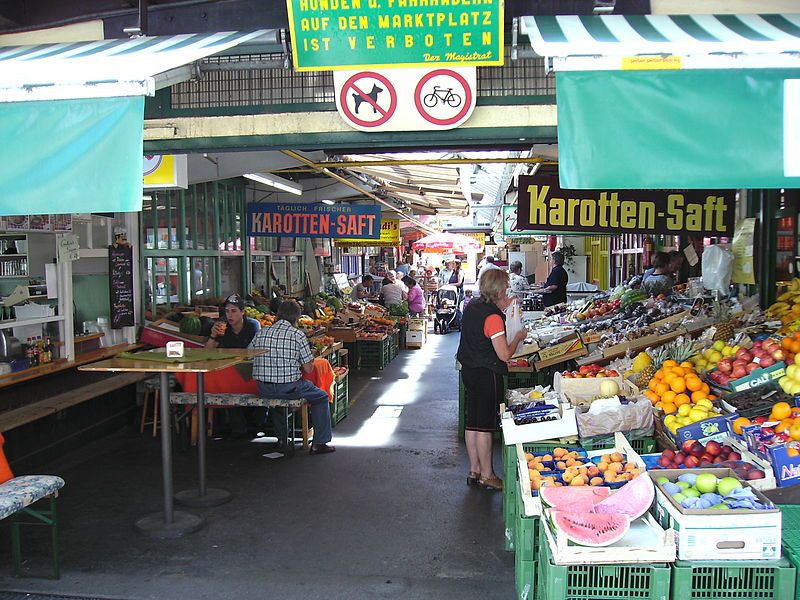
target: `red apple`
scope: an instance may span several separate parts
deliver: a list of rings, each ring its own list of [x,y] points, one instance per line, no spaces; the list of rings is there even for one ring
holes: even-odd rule
[[[741,460],[741,454],[738,452],[732,451],[728,456],[728,460],[736,461]]]
[[[767,421],[767,418],[764,416],[757,416],[751,420],[755,424],[761,424]]]
[[[716,440],[712,440],[706,443],[706,452],[712,456],[719,456],[722,451],[722,446]]]
[[[734,379],[738,379],[747,376],[747,371],[744,365],[738,365],[733,368],[732,374],[731,374]]]
[[[688,468],[694,468],[698,467],[700,462],[698,458],[694,456],[688,456],[685,460],[684,464]]]
[[[780,348],[772,352],[772,358],[776,361],[783,361],[785,357],[785,352]]]
[[[672,461],[664,457],[662,457],[658,459],[658,464],[663,467],[667,468],[671,468],[672,464]]]
[[[747,479],[750,480],[762,479],[766,477],[764,471],[757,469],[753,469],[748,472]]]
[[[733,369],[732,365],[733,361],[728,357],[723,359],[718,362],[717,366],[718,370],[722,373],[729,373]]]
[[[758,369],[759,367],[760,366],[754,363],[748,363],[745,368],[747,373],[749,374]]]
[[[662,451],[662,457],[667,458],[671,460],[673,459],[675,455],[675,451],[671,449],[668,448]]]
[[[681,451],[687,454],[690,454],[692,446],[697,442],[694,440],[686,440],[682,445],[681,447]]]
[[[713,460],[715,457],[706,452],[704,452],[700,457],[701,463],[705,462],[709,463],[713,462]]]
[[[731,377],[727,375],[723,374],[718,378],[718,383],[721,385],[727,385],[731,381]]]
[[[703,445],[698,442],[694,442],[690,450],[690,454],[694,456],[699,458],[705,453],[705,449]]]
[[[714,464],[719,464],[723,462],[724,460],[722,456],[716,456],[712,462]]]
[[[737,359],[733,361],[733,369],[737,369],[735,368],[740,367],[744,368],[747,364],[747,361],[745,361],[741,359]]]
[[[684,454],[680,453],[679,453],[675,455],[673,459],[673,463],[677,466],[684,464],[686,458]]]
[[[775,364],[775,360],[769,355],[768,355],[763,358],[762,358],[760,363],[760,367],[765,368],[769,367]]]

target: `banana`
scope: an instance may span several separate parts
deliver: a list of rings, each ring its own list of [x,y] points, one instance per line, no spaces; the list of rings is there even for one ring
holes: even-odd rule
[[[784,302],[794,298],[795,294],[796,293],[792,291],[788,291],[777,297],[777,301]]]

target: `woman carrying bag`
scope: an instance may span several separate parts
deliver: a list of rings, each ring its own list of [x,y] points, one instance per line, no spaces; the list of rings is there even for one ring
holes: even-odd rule
[[[466,409],[465,440],[470,461],[470,471],[467,478],[467,485],[478,484],[486,489],[498,491],[503,490],[503,481],[493,472],[492,453],[493,433],[499,429],[499,407],[504,395],[504,376],[508,371],[506,364],[526,335],[525,330],[518,331],[512,340],[507,340],[504,311],[515,301],[508,295],[509,277],[508,272],[498,269],[485,271],[479,282],[480,297],[469,304],[463,315],[461,337],[457,354],[457,358],[461,365],[461,376],[466,390],[465,399]]]

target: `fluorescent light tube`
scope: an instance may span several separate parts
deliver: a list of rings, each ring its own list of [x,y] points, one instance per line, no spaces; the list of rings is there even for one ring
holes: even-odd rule
[[[271,173],[251,173],[249,174],[243,174],[244,177],[271,187],[297,195],[302,195],[303,191],[302,185],[280,177]]]
[[[321,200],[322,203],[328,205],[333,205],[337,202],[335,200],[325,199]]]

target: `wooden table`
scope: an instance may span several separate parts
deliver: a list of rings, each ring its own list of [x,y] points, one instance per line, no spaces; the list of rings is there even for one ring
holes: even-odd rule
[[[176,538],[199,530],[204,523],[202,518],[189,512],[174,510],[173,501],[192,506],[215,506],[231,500],[231,492],[220,488],[206,488],[206,435],[198,436],[198,489],[182,491],[173,497],[173,483],[169,389],[169,375],[173,373],[197,373],[198,420],[203,428],[206,421],[205,412],[204,373],[221,370],[265,353],[267,350],[239,349],[225,349],[219,348],[212,351],[226,357],[218,360],[204,360],[180,363],[172,363],[117,357],[78,367],[83,371],[153,373],[160,374],[160,402],[162,469],[164,504],[163,512],[151,513],[139,519],[135,524],[139,530],[151,536],[161,538]],[[151,352],[166,352],[163,348]]]

